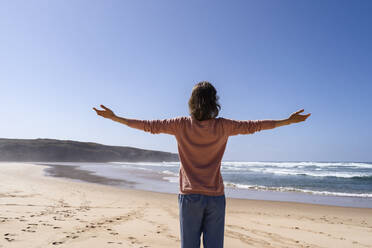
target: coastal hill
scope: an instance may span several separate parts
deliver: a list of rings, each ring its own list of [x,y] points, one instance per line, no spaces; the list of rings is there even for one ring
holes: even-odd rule
[[[89,142],[82,142],[67,140],[45,139],[6,139],[0,138],[0,161],[34,162],[108,162],[112,161],[141,162],[160,162],[164,161],[168,162],[175,161],[179,161],[178,155],[174,153],[150,150],[146,150],[132,147],[110,146]]]

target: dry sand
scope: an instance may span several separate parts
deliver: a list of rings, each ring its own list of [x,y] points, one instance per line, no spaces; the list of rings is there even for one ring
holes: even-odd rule
[[[106,247],[180,247],[177,195],[124,189],[91,183],[74,182],[64,179],[43,176],[44,166],[16,163],[1,163],[0,168],[0,248],[20,247],[24,248],[39,247],[99,248]],[[292,203],[232,199],[228,198],[227,203],[225,234],[225,248],[257,247],[372,247],[372,209],[351,208]]]

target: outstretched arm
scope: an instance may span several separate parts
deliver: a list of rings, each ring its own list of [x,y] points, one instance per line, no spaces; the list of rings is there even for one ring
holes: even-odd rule
[[[304,112],[304,109],[302,109],[292,114],[289,118],[281,120],[276,120],[275,123],[275,127],[278,127],[295,123],[303,122],[304,121],[311,115],[310,113],[305,115],[300,115],[300,113]]]
[[[282,126],[300,122],[305,121],[311,114],[303,115],[299,114],[305,110],[302,109],[292,114],[289,118],[281,120],[249,120],[245,121],[226,119],[224,117],[224,130],[228,136],[242,134],[252,134],[259,131],[264,130],[271,129]]]
[[[132,128],[140,129],[140,130],[154,134],[164,133],[174,135],[180,123],[180,119],[178,118],[167,119],[159,120],[142,120],[125,118],[115,115],[113,111],[103,105],[99,105],[105,110],[100,110],[93,108],[97,114],[103,117],[126,125]]]

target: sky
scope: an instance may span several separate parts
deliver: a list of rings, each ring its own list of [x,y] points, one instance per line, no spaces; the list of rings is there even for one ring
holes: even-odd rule
[[[0,138],[47,138],[95,142],[110,145],[129,146],[177,153],[177,143],[173,136],[165,134],[150,134],[100,117],[91,109],[102,104],[112,109],[119,116],[138,119],[162,119],[189,115],[187,102],[196,83],[203,80],[210,81],[217,90],[222,108],[219,116],[238,120],[283,119],[301,108],[312,114],[306,122],[264,131],[249,135],[230,136],[224,157],[226,161],[372,161],[371,101],[372,85],[372,2],[367,0],[345,1],[337,0],[290,1],[286,0],[226,1],[198,0],[178,1],[170,0],[96,1],[92,0],[48,1],[30,1],[6,0],[0,3]]]

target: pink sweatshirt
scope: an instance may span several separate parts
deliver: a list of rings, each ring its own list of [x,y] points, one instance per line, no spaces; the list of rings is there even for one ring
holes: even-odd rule
[[[229,136],[241,134],[252,134],[258,131],[275,128],[275,120],[253,120],[241,121],[222,118],[221,117],[202,121],[197,120],[192,117],[175,117],[175,118],[159,120],[141,120],[129,119],[128,126],[155,134],[164,133],[174,135],[177,141],[179,157],[181,164],[179,172],[179,194],[188,194],[193,193],[218,196],[224,194],[224,186],[222,177],[220,172],[221,162]]]

